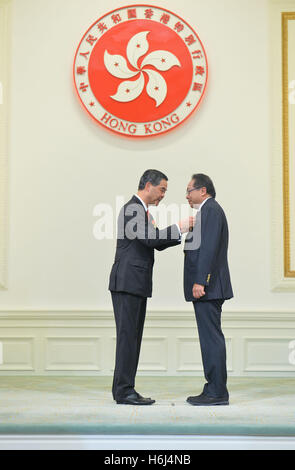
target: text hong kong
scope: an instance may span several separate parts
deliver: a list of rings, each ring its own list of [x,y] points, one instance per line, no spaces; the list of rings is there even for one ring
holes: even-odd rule
[[[152,135],[167,130],[172,127],[178,123],[180,119],[178,115],[174,113],[169,116],[159,120],[147,123],[131,123],[127,121],[121,120],[117,118],[106,112],[107,113],[103,114],[100,120],[105,124],[111,129],[124,133],[132,135]]]

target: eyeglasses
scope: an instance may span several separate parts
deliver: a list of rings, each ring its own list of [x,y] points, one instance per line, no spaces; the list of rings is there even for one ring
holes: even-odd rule
[[[186,190],[186,195],[189,195],[192,191],[201,189],[201,187],[196,187],[189,190]]]

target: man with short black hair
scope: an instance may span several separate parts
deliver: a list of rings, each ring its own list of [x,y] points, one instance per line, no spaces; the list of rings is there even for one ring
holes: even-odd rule
[[[222,208],[215,200],[216,194],[212,180],[205,174],[194,174],[187,188],[187,199],[191,207],[198,209],[195,226],[191,233],[187,234],[184,250],[185,255],[184,268],[184,286],[185,300],[193,302],[199,335],[204,372],[207,381],[201,395],[188,397],[187,401],[192,405],[200,406],[209,405],[228,405],[230,400],[226,384],[227,380],[226,359],[226,348],[224,336],[221,327],[221,313],[224,300],[232,298],[233,296],[227,257],[228,243],[228,227],[226,217]],[[200,242],[196,244],[196,238],[200,238]]]
[[[181,243],[181,233],[187,232],[193,223],[193,217],[160,230],[156,227],[154,220],[148,210],[149,205],[158,205],[166,194],[168,177],[158,170],[147,170],[142,176],[139,183],[137,194],[121,209],[118,220],[118,235],[115,261],[111,270],[109,288],[111,292],[117,331],[116,352],[116,360],[112,391],[114,400],[119,404],[140,405],[151,405],[156,401],[142,396],[135,391],[135,379],[139,357],[146,310],[147,298],[152,296],[152,278],[154,259],[154,249],[162,250]]]

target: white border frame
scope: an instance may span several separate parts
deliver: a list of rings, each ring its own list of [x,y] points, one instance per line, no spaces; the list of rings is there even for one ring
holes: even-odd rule
[[[0,450],[103,450],[110,451],[110,455],[113,450],[130,450],[132,456],[132,451],[141,450],[209,450],[295,450],[295,437],[241,436],[215,436],[201,435],[190,436],[176,435],[172,436],[158,435],[90,435],[67,436],[65,435],[2,435],[0,438]],[[183,451],[180,455],[185,455]]]

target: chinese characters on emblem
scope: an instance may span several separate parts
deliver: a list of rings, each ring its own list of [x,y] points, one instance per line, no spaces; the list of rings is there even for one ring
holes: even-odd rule
[[[177,125],[195,109],[204,93],[207,81],[207,60],[205,51],[198,36],[187,22],[173,13],[151,5],[130,5],[111,12],[103,16],[89,28],[78,48],[76,55],[74,70],[77,91],[82,101],[89,111],[93,111],[92,116],[106,127],[122,134],[144,136],[164,132]],[[136,23],[140,20],[149,20],[168,27],[174,33],[176,44],[179,37],[187,48],[183,49],[187,60],[182,62],[185,71],[192,67],[190,73],[191,79],[188,83],[187,94],[179,106],[165,116],[159,116],[147,123],[141,124],[135,120],[134,122],[117,117],[112,108],[103,109],[101,100],[93,93],[91,69],[92,65],[90,57],[94,58],[101,46],[109,41],[109,35],[100,43],[100,38],[117,26],[120,33],[120,23]],[[112,99],[120,103],[130,102],[142,94],[137,92],[136,97],[130,96],[133,91],[130,87],[135,81],[127,82],[133,72],[141,75],[137,80],[148,96],[153,98],[158,108],[169,94],[163,92],[163,98],[158,94],[161,87],[165,90],[163,78],[160,80],[153,69],[147,69],[144,65],[153,65],[161,71],[169,71],[165,58],[160,55],[158,50],[153,50],[137,65],[138,73],[128,69],[124,59],[119,61],[116,56],[112,65],[117,68],[117,72],[112,74],[115,77],[119,76],[123,81],[117,84],[118,90],[128,92],[128,101],[126,97],[118,99],[117,94],[111,95]],[[149,80],[144,80],[144,72],[148,74]],[[174,53],[173,46],[169,46],[171,51],[165,54]],[[136,49],[135,56],[138,59],[139,54]],[[150,29],[147,25],[145,33]],[[115,33],[115,28],[110,36]],[[189,56],[191,61],[189,66]],[[181,59],[179,64],[181,68]]]

